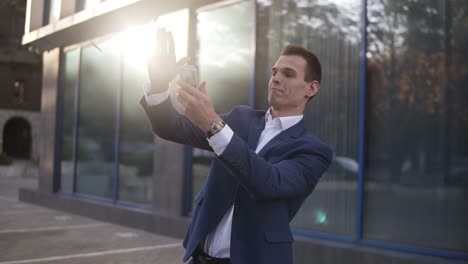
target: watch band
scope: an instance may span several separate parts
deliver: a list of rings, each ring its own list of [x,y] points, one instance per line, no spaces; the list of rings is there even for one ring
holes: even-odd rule
[[[220,120],[222,121],[213,122],[210,127],[210,129],[206,132],[207,138],[210,138],[216,134],[223,129],[226,123],[225,124],[224,120]]]

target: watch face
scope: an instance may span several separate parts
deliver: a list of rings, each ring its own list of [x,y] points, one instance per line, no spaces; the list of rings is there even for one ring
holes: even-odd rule
[[[213,135],[220,131],[224,126],[225,125],[224,121],[221,121],[213,123],[210,130]]]
[[[224,125],[220,123],[216,123],[215,126],[215,130],[220,130],[223,126]]]

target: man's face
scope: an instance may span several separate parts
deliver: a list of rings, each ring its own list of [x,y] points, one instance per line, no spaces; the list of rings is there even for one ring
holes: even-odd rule
[[[300,56],[292,55],[281,55],[278,59],[272,69],[272,74],[269,82],[268,95],[268,100],[271,106],[276,110],[285,111],[303,108],[307,102],[308,98],[307,93],[308,87],[308,83],[304,80],[305,78],[306,60]]]

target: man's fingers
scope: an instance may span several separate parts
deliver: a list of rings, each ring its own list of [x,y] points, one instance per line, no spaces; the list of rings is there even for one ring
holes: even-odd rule
[[[180,69],[181,66],[189,62],[191,58],[187,56],[182,58],[178,61],[177,61],[176,65],[177,69]]]
[[[167,31],[167,38],[168,44],[167,42],[168,48],[168,54],[171,60],[171,61],[175,61],[175,46],[173,36],[171,32],[169,31]]]
[[[182,80],[180,80],[176,82],[178,83],[181,88],[181,90],[184,90],[189,94],[193,96],[198,96],[199,91],[193,86],[190,84]]]
[[[185,109],[187,104],[187,99],[183,96],[185,95],[181,95],[180,92],[177,92],[176,95],[176,99],[183,108]]]
[[[164,29],[160,28],[157,30],[156,37],[156,42],[155,53],[158,54],[166,54],[167,52],[167,39],[166,32]]]
[[[200,84],[199,89],[203,94],[207,95],[206,84],[206,82],[204,81]]]
[[[179,95],[181,94],[177,93],[176,97],[176,101],[179,103],[180,109],[183,112],[181,113],[185,113],[187,108],[187,104],[188,104],[186,100],[186,99]]]
[[[187,111],[191,112],[192,111],[196,110],[196,107],[194,110],[195,105],[198,100],[191,95],[185,90],[181,88],[177,94],[177,100],[181,106],[182,108],[182,112],[186,114],[187,116]]]
[[[172,32],[168,31],[166,32],[167,36],[167,49],[170,55],[174,54],[174,59],[175,57],[175,52],[174,37],[172,36]]]
[[[193,96],[190,94],[185,90],[181,88],[181,89],[178,90],[176,94],[177,99],[182,105],[186,106],[190,100],[193,100]]]

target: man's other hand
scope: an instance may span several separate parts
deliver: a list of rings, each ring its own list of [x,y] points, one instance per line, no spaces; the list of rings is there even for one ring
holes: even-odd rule
[[[205,132],[209,130],[212,123],[215,122],[220,121],[221,119],[216,112],[213,104],[211,99],[207,93],[206,88],[206,83],[202,82],[199,89],[184,81],[180,80],[176,83],[181,87],[177,93],[177,99],[181,105],[184,113],[190,120],[193,123]]]
[[[176,75],[181,65],[187,63],[190,59],[189,57],[185,57],[177,62],[176,61],[174,40],[171,32],[164,29],[158,29],[156,36],[156,43],[152,54],[148,64],[148,72],[151,85],[150,94],[161,93],[168,89],[169,83]]]

